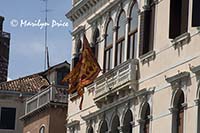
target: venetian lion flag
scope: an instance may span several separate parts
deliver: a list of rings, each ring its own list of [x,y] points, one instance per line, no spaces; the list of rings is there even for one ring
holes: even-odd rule
[[[88,85],[94,81],[98,75],[101,70],[99,65],[97,62],[89,45],[89,43],[85,35],[84,34],[83,41],[83,48],[82,53],[81,53],[79,62],[77,64],[68,75],[67,74],[63,80],[64,81],[68,83],[69,83],[70,87],[68,91],[69,93],[70,94],[75,91],[77,91],[79,97],[82,97],[80,105],[80,109],[82,109],[83,95],[84,91],[84,87]]]

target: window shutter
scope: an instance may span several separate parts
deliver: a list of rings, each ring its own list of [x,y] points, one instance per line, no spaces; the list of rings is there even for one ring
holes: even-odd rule
[[[140,56],[146,53],[150,50],[150,39],[151,35],[149,35],[154,33],[150,33],[151,29],[151,10],[146,10],[141,13],[140,26],[140,47],[139,54]]]
[[[189,0],[182,0],[181,3],[182,1],[181,5],[182,3],[181,12],[181,30],[180,34],[186,33],[188,30],[188,16],[189,4]]]
[[[180,27],[181,23],[181,4],[180,0],[171,0],[170,3],[170,20],[169,25],[170,23],[169,28],[169,38],[173,39],[180,35],[181,25]]]
[[[140,18],[140,34],[139,47],[140,45],[139,50],[139,56],[143,55],[143,51],[145,44],[144,45],[145,41],[145,12],[142,12]]]
[[[200,0],[193,0],[193,4],[192,17],[192,27],[196,27],[200,26],[200,15],[199,10],[200,4]]]

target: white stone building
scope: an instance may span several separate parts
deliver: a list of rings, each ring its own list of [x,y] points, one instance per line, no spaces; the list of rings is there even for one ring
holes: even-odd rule
[[[80,98],[76,98],[77,94],[75,91],[70,97],[69,103],[67,123],[66,125],[68,133],[161,133],[200,133],[200,113],[199,100],[200,96],[199,92],[200,68],[200,38],[199,33],[200,17],[198,11],[200,4],[199,0],[103,0],[73,0],[73,8],[65,15],[73,22],[72,61],[72,68],[77,63],[82,46],[82,36],[85,33],[103,71],[100,73],[98,78],[90,85],[84,88],[84,96],[83,109],[79,111]]]

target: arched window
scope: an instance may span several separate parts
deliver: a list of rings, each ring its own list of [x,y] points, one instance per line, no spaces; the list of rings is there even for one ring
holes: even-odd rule
[[[106,30],[105,45],[104,60],[104,72],[105,72],[111,69],[112,68],[112,64],[113,48],[113,22],[111,18],[109,22],[107,25]]]
[[[99,29],[97,28],[95,28],[93,35],[92,49],[93,53],[96,58],[97,60],[98,58],[98,47],[99,39],[98,41],[100,34]]]
[[[116,45],[117,43],[116,48],[116,52],[115,65],[119,65],[121,63],[125,61],[124,54],[125,56],[125,32],[126,20],[126,16],[124,11],[122,11],[119,16],[117,24],[118,29],[117,30],[117,38]]]
[[[79,39],[74,43],[76,44],[75,47],[75,53],[76,51],[74,58],[72,60],[72,67],[76,67],[75,66],[79,60],[79,58],[82,46],[82,42],[81,39]]]
[[[150,107],[148,103],[146,102],[143,106],[142,108],[141,115],[142,122],[140,128],[140,133],[149,133],[150,122],[149,118],[150,112]]]
[[[106,120],[104,120],[101,125],[100,129],[100,133],[106,133],[108,130],[108,128]]]
[[[128,36],[129,40],[127,52],[127,59],[133,59],[135,54],[135,49],[137,45],[137,37],[138,33],[137,35],[138,27],[138,6],[137,1],[133,6],[131,12],[131,16],[130,14],[131,18],[129,24],[129,32]]]
[[[131,110],[129,109],[126,113],[124,118],[123,127],[124,125],[123,132],[126,133],[132,133],[132,126],[131,122],[133,121],[133,118]]]
[[[46,127],[42,126],[39,131],[39,133],[45,133],[45,128]]]
[[[115,115],[112,121],[111,129],[111,133],[119,133],[118,126],[119,128],[120,124],[119,118],[116,114],[116,117]]]
[[[88,133],[94,133],[92,126],[90,126],[88,130]]]
[[[184,94],[182,90],[180,89],[179,89],[176,94],[174,98],[174,102],[173,104],[174,110],[173,114],[172,118],[173,116],[172,129],[173,133],[183,133],[184,116],[184,109],[183,105],[184,101]]]

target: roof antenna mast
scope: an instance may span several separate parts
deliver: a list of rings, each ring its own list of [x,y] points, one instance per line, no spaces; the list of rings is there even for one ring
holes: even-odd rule
[[[44,70],[48,69],[50,66],[49,59],[48,44],[48,25],[47,27],[48,19],[48,11],[49,13],[48,6],[48,0],[43,0],[41,1],[45,2],[45,11],[44,9],[45,15],[45,24],[46,22],[45,27],[45,31],[44,35],[45,39],[44,38],[45,44],[45,51],[44,66]]]

